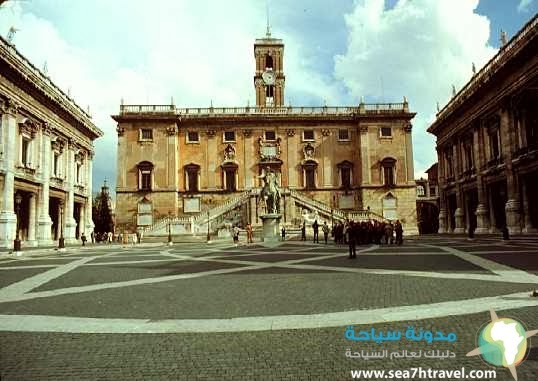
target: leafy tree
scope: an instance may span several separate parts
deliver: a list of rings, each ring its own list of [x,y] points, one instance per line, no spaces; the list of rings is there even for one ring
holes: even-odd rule
[[[97,234],[101,233],[112,232],[114,231],[114,223],[112,215],[111,204],[111,199],[109,194],[108,187],[105,180],[103,187],[101,188],[101,192],[95,197],[93,204],[92,212],[92,216],[95,226],[94,232]]]

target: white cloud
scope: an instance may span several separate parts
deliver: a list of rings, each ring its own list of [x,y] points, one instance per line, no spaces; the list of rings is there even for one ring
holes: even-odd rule
[[[89,104],[95,124],[105,132],[104,137],[96,141],[96,153],[94,167],[94,189],[100,186],[104,178],[115,185],[116,141],[115,123],[109,116],[118,112],[121,97],[128,104],[168,104],[173,96],[175,104],[181,107],[206,107],[212,101],[215,106],[238,106],[255,103],[252,75],[254,71],[253,43],[255,38],[264,36],[265,7],[249,0],[235,0],[231,2],[162,0],[150,6],[146,3],[121,0],[113,2],[69,2],[69,8],[38,1],[27,10],[16,3],[8,2],[9,8],[0,10],[0,32],[4,33],[14,24],[19,30],[14,41],[18,49],[40,68],[47,62],[48,72],[53,81],[66,92],[70,89],[73,98],[84,108]],[[274,37],[284,38],[286,46],[287,102],[294,90],[334,104],[338,102],[338,91],[326,82],[311,63],[293,36],[281,35],[277,32]],[[300,99],[292,99],[294,104],[300,103]]]
[[[40,68],[46,60],[50,77],[65,91],[70,87],[73,98],[84,108],[89,105],[97,126],[104,130],[105,136],[97,141],[94,171],[94,189],[106,178],[115,184],[116,140],[115,123],[109,116],[118,112],[121,97],[129,104],[169,104],[171,96],[179,107],[204,107],[213,101],[214,105],[242,105],[255,103],[252,77],[254,69],[253,41],[264,34],[265,6],[249,0],[232,0],[225,2],[206,0],[161,0],[148,6],[148,2],[127,0],[84,2],[55,2],[34,0],[27,9],[15,2],[8,2],[0,11],[0,33],[5,35],[12,24],[20,30],[15,37],[16,47]],[[434,118],[436,100],[442,104],[447,101],[454,83],[458,89],[470,78],[472,61],[479,67],[495,52],[487,43],[489,32],[489,20],[474,13],[478,0],[400,0],[392,10],[385,10],[382,0],[358,1],[345,19],[349,34],[347,52],[335,58],[334,78],[328,73],[320,72],[320,62],[316,62],[317,42],[297,34],[308,33],[308,29],[285,32],[273,30],[273,36],[285,40],[286,104],[300,105],[306,102],[321,104],[325,99],[329,105],[356,104],[362,94],[368,100],[380,100],[382,80],[385,100],[400,102],[404,95],[408,97],[412,110],[419,112],[414,121],[415,166],[417,174],[429,167],[435,159],[434,141],[424,130]],[[352,95],[346,98],[342,83]]]
[[[518,12],[527,12],[529,11],[529,7],[533,0],[520,0],[520,1],[517,7]]]
[[[436,159],[434,137],[424,131],[435,118],[437,100],[442,106],[449,100],[452,85],[459,89],[470,79],[472,62],[479,68],[489,60],[496,50],[487,44],[490,32],[489,19],[474,12],[479,0],[401,0],[391,9],[387,10],[383,0],[364,0],[357,2],[354,10],[344,18],[349,29],[348,47],[344,54],[335,57],[335,76],[344,82],[353,95],[379,100],[381,79],[386,100],[400,102],[405,95],[410,103],[411,110],[417,112],[413,125],[415,174],[423,173]]]

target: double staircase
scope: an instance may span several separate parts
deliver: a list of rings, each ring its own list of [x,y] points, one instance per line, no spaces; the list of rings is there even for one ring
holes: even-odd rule
[[[198,233],[207,233],[208,226],[213,233],[229,224],[240,223],[245,221],[242,221],[241,209],[245,207],[249,207],[249,200],[260,194],[258,189],[254,188],[246,191],[222,203],[195,214],[185,217],[165,217],[154,224],[141,230],[144,236],[168,236],[169,228],[173,235],[182,234],[189,234],[194,235]],[[387,221],[384,217],[369,210],[343,210],[331,207],[324,203],[307,196],[295,190],[286,188],[281,190],[282,194],[288,197],[288,201],[293,201],[295,205],[299,205],[310,212],[311,218],[304,214],[302,217],[309,225],[317,218],[323,219],[329,221],[343,221],[347,220],[362,221],[372,220]]]

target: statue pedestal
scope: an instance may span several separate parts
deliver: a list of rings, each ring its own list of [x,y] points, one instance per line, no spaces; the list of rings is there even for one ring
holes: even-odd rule
[[[265,214],[260,216],[263,222],[263,226],[262,239],[263,242],[272,242],[279,241],[280,237],[280,226],[281,214],[277,214],[273,213],[274,214]]]

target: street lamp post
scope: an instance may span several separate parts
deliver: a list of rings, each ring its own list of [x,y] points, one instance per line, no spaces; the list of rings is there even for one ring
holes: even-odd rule
[[[16,193],[15,197],[16,215],[17,218],[16,223],[16,236],[14,242],[14,251],[17,252],[21,251],[21,242],[19,233],[20,227],[20,205],[22,201],[22,196],[20,193]]]
[[[168,229],[168,245],[172,245],[173,244],[172,240],[171,229],[171,213],[169,210]]]
[[[63,201],[60,201],[59,206],[59,224],[60,232],[59,243],[58,247],[60,250],[65,249],[65,243],[63,227]]]
[[[207,213],[207,243],[209,243],[211,242],[210,235],[210,212],[208,208]]]

